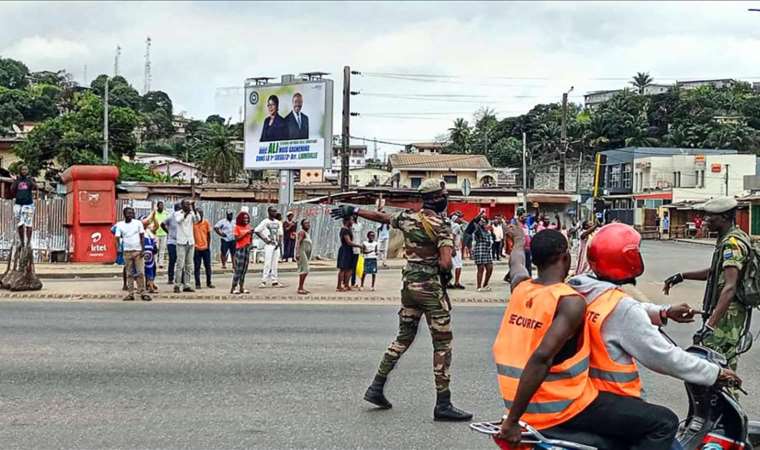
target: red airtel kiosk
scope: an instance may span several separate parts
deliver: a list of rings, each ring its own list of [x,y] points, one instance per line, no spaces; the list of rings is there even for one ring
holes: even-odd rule
[[[66,186],[66,219],[65,224],[69,229],[69,257],[71,262],[102,263],[114,263],[116,256],[115,239],[110,229],[116,220],[116,198],[115,185],[119,175],[118,167],[109,165],[74,165],[65,170],[61,177]]]

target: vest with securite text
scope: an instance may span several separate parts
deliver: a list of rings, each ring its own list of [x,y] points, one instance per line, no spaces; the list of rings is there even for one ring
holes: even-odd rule
[[[562,297],[579,295],[575,290],[563,283],[545,286],[529,280],[519,284],[513,291],[493,347],[493,353],[498,373],[498,380],[505,407],[510,409],[514,401],[520,377],[528,361],[541,342],[551,325],[559,302]],[[567,421],[583,411],[597,397],[598,392],[589,378],[590,339],[588,325],[584,324],[578,343],[577,353],[567,359],[551,367],[545,379],[533,396],[521,419],[539,430],[554,427]]]
[[[620,290],[613,288],[604,292],[587,305],[587,322],[589,326],[591,339],[590,376],[593,383],[598,390],[624,396],[641,398],[642,387],[637,366],[633,358],[629,364],[623,364],[613,361],[609,354],[602,336],[602,329],[606,320],[618,304],[627,295]]]

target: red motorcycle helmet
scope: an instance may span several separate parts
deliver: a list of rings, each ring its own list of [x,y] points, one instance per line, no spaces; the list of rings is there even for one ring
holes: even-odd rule
[[[587,259],[592,270],[598,278],[613,282],[621,282],[634,279],[644,273],[644,265],[639,248],[641,236],[633,227],[620,223],[612,223],[602,227],[593,237],[587,252]]]

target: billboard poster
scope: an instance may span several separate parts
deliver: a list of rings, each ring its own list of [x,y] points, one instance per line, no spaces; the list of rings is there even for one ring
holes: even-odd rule
[[[333,80],[315,80],[281,84],[247,85],[245,89],[245,150],[244,165],[246,169],[318,169],[329,168],[331,164]]]

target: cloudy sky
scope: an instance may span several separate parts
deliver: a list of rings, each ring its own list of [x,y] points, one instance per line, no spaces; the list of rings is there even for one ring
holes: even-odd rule
[[[352,99],[352,109],[362,115],[352,119],[352,135],[394,142],[429,140],[445,132],[455,117],[470,117],[481,105],[493,108],[500,117],[522,113],[536,103],[556,101],[572,85],[571,101],[580,103],[586,91],[622,87],[636,71],[649,71],[656,82],[723,77],[760,81],[760,12],[747,12],[747,8],[760,7],[760,1],[747,3],[575,2],[520,3],[476,2],[336,2],[332,3],[236,2],[0,3],[0,55],[22,60],[33,70],[67,69],[81,83],[85,64],[89,81],[100,73],[112,73],[115,46],[121,45],[120,73],[142,91],[145,37],[152,37],[152,88],[168,92],[178,110],[200,119],[217,112],[237,120],[242,95],[223,95],[222,87],[239,87],[247,77],[316,71],[330,72],[336,81],[335,132],[339,132],[342,66],[349,65],[365,75],[353,77],[352,88],[363,93]],[[398,147],[380,144],[381,155]]]

